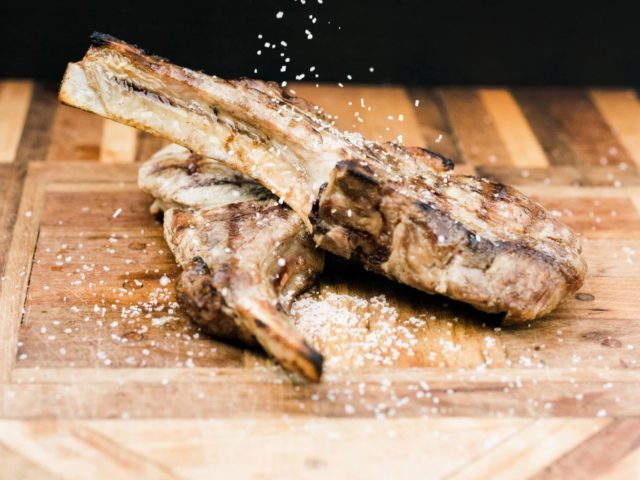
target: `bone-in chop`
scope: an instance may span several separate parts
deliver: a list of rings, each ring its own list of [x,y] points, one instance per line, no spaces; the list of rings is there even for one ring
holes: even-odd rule
[[[540,317],[554,309],[561,300],[581,286],[587,269],[577,236],[541,207],[512,188],[477,178],[450,174],[451,162],[432,152],[390,143],[380,144],[335,129],[318,108],[283,91],[273,84],[252,80],[228,81],[183,68],[108,36],[95,33],[92,46],[80,62],[69,64],[60,91],[60,99],[68,104],[147,131],[170,140],[204,156],[213,158],[252,178],[284,200],[299,216],[313,234],[317,245],[336,254],[361,262],[366,268],[429,293],[438,293],[469,303],[486,312],[505,312],[507,322],[524,321]]]
[[[176,285],[177,297],[182,309],[197,323],[214,336],[237,341],[249,346],[260,345],[286,368],[300,373],[312,380],[319,380],[322,370],[322,355],[312,348],[290,323],[287,311],[298,294],[311,286],[323,267],[323,253],[314,246],[312,238],[297,214],[285,205],[280,204],[270,192],[243,175],[217,162],[192,153],[176,145],[169,145],[155,155],[139,169],[139,186],[156,197],[151,212],[164,211],[164,237],[183,271]]]

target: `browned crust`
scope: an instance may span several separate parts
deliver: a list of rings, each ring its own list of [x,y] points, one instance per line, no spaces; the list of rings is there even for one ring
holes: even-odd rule
[[[319,381],[322,374],[323,357],[290,324],[287,312],[294,298],[313,284],[316,274],[323,268],[323,257],[315,249],[308,233],[292,210],[271,200],[240,202],[196,212],[184,209],[173,209],[171,213],[170,234],[166,239],[174,249],[181,250],[188,247],[186,233],[195,231],[208,244],[212,241],[222,252],[206,260],[195,258],[186,266],[177,286],[178,300],[188,315],[212,334],[251,345],[259,344],[289,370],[298,372],[313,381]],[[257,231],[272,228],[272,234],[266,236],[268,243],[258,243],[254,238]],[[279,257],[285,260],[282,266],[278,262]]]
[[[340,256],[356,259],[368,269],[430,293],[440,293],[471,304],[487,312],[506,312],[506,322],[527,321],[549,312],[569,293],[577,291],[583,283],[586,266],[577,252],[567,249],[567,257],[545,253],[523,242],[485,239],[449,216],[448,211],[441,203],[447,201],[446,190],[439,191],[438,187],[431,188],[440,204],[436,206],[401,193],[397,187],[377,174],[375,165],[362,163],[356,160],[346,160],[338,163],[328,184],[323,187],[310,217],[315,227],[315,241],[322,247]],[[532,223],[538,220],[553,222],[542,208],[527,200],[511,188],[496,183],[475,181],[471,187],[481,189],[485,209],[492,210],[491,202],[520,202],[529,214],[528,221]],[[471,269],[482,274],[479,283],[470,276],[466,283],[449,279],[446,289],[438,291],[436,282],[420,281],[425,265],[444,271],[453,261],[460,262],[458,271]],[[490,269],[507,258],[511,259],[502,272],[503,281],[496,283],[497,288],[489,289]],[[449,182],[467,182],[469,177],[450,177]],[[518,291],[514,293],[513,284],[520,282]],[[398,257],[399,251],[406,252],[406,256]],[[410,259],[416,256],[415,265]]]
[[[258,346],[255,336],[237,323],[233,315],[225,308],[224,299],[214,283],[212,273],[201,257],[194,257],[191,263],[181,274],[176,284],[176,294],[177,300],[183,312],[206,332],[216,338],[229,341],[238,342],[245,346],[252,347]]]

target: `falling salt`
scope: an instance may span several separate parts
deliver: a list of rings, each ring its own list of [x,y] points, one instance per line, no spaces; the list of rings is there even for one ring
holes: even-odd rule
[[[116,209],[112,216],[112,218],[116,218],[122,213],[122,209],[121,208],[117,208],[119,209]]]
[[[283,18],[284,14],[282,11],[279,11],[278,13],[277,11],[276,18],[279,19]]]
[[[168,286],[171,282],[171,280],[165,275],[163,275],[160,279],[159,281],[160,285],[164,287]]]

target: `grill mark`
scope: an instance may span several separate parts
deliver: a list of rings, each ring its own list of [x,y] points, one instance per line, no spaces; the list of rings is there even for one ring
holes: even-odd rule
[[[459,254],[466,250],[472,254],[485,259],[486,265],[478,268],[489,268],[499,254],[513,254],[529,258],[536,263],[540,262],[540,268],[548,268],[559,273],[570,290],[580,281],[578,269],[568,262],[563,262],[562,252],[548,253],[539,250],[532,244],[508,240],[491,240],[478,237],[475,232],[446,213],[450,209],[447,194],[439,195],[435,204],[415,201],[420,210],[424,212],[425,217],[411,220],[422,223],[424,221],[430,230],[428,216],[433,214],[443,217],[442,220],[450,224],[446,236],[452,238],[458,237],[466,239],[457,247]],[[526,225],[532,225],[540,218],[547,219],[543,210],[534,204],[530,205],[523,203],[522,195],[506,186],[492,183],[470,184],[463,180],[459,187],[480,195],[489,213],[493,203],[491,194],[495,194],[500,201],[511,202],[525,209]],[[378,258],[368,256],[368,252],[373,251],[381,253],[388,242],[381,238],[364,238],[360,232],[350,227],[347,231],[349,242],[352,247],[351,253],[357,255],[372,268],[376,270]],[[338,163],[337,167],[343,174],[352,175],[358,179],[377,184],[381,196],[393,195],[394,187],[393,182],[386,182],[380,185],[373,176],[363,172],[361,162],[344,160]],[[323,211],[322,204],[327,201],[324,187],[319,196],[319,200],[312,211],[311,219],[316,227],[315,235],[323,235],[332,229],[331,214]],[[340,191],[345,183],[334,175],[333,180]],[[432,193],[446,186],[427,187]],[[385,218],[385,231],[392,227]],[[324,215],[329,215],[327,225],[323,220]],[[434,243],[434,238],[427,240]],[[366,247],[368,241],[373,243]]]
[[[453,170],[455,165],[453,161],[447,157],[443,155],[423,147],[417,147],[429,157],[439,159],[442,164],[443,168],[448,171]]]
[[[237,187],[249,186],[253,186],[257,189],[261,187],[254,182],[250,180],[245,177],[239,175],[234,177],[226,178],[210,178],[195,176],[192,178],[192,182],[189,186],[184,188],[199,187],[204,187],[225,185],[229,185]]]
[[[202,187],[220,185],[232,185],[240,187],[247,185],[251,185],[259,187],[259,184],[251,179],[239,173],[226,176],[217,176],[209,178],[198,178],[200,175],[205,176],[210,174],[201,170],[200,162],[196,159],[195,161],[179,161],[154,165],[149,174],[151,176],[160,176],[164,172],[168,170],[174,170],[183,171],[192,178],[192,183],[190,186]],[[202,159],[199,155],[192,154],[190,158],[195,157]]]
[[[144,96],[157,103],[161,103],[176,108],[182,108],[173,99],[157,92],[148,89],[139,85],[128,78],[126,79],[114,77],[114,82],[122,88],[133,93]]]
[[[176,241],[175,243],[178,244],[181,242],[184,235],[184,232],[192,227],[192,222],[193,214],[188,211],[180,209],[173,209],[173,216],[174,220],[172,224],[173,228],[173,235]]]
[[[239,219],[247,213],[240,212],[240,216],[238,213],[242,204],[230,204],[227,208],[231,214],[225,219],[225,225],[227,233],[226,242],[226,247],[230,249],[230,257],[229,261],[224,263],[223,267],[227,267],[228,269],[225,276],[226,284],[230,276],[233,272],[237,271],[239,260],[234,254],[235,250],[235,244],[240,235],[239,226]]]
[[[564,263],[559,259],[552,255],[540,251],[523,244],[511,241],[493,240],[482,238],[479,241],[476,233],[463,226],[460,222],[454,220],[431,205],[421,202],[416,202],[420,209],[427,214],[437,214],[445,217],[451,224],[451,229],[464,235],[467,239],[465,245],[470,251],[475,253],[482,252],[489,255],[494,258],[501,253],[519,253],[540,261],[561,272],[568,286],[575,285],[578,277],[577,271],[573,266]]]

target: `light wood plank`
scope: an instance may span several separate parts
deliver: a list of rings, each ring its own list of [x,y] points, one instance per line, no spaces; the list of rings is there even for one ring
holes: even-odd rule
[[[360,419],[327,419],[311,417],[248,419],[201,421],[132,421],[126,422],[104,421],[90,422],[91,426],[116,441],[122,442],[130,449],[173,466],[175,471],[189,478],[202,479],[210,478],[212,470],[221,478],[342,478],[365,479],[388,478],[440,478],[472,456],[483,455],[532,421],[528,419],[393,419],[372,422]]]
[[[24,126],[32,95],[33,89],[33,82],[29,81],[6,80],[0,82],[0,163],[10,163],[14,161]]]
[[[557,478],[595,478],[608,471],[617,471],[619,462],[624,464],[629,456],[633,457],[633,452],[640,444],[640,418],[625,418],[623,419],[614,419],[603,428],[549,465],[536,474],[532,479],[539,480],[551,480]],[[619,477],[622,478],[637,478],[633,475]]]
[[[27,458],[36,464],[42,466],[63,478],[78,478],[104,479],[125,478],[174,479],[179,478],[169,467],[146,458],[143,452],[135,453],[122,446],[119,439],[109,439],[96,430],[70,422],[22,422],[0,421],[0,441],[10,444]]]
[[[135,161],[138,141],[138,131],[134,128],[106,119],[103,124],[99,160],[104,163],[130,163]]]
[[[636,448],[635,450],[624,457],[616,464],[608,470],[608,471],[597,477],[600,480],[606,480],[635,479],[640,478],[640,448]]]
[[[19,208],[6,264],[4,275],[0,287],[0,382],[5,381],[9,378],[16,352],[19,323],[23,313],[23,309],[37,238],[40,216],[44,199],[44,185],[41,179],[37,177],[28,177],[24,186],[22,199]]]
[[[448,478],[461,480],[466,479],[487,478],[498,479],[527,478],[538,471],[540,467],[549,463],[607,425],[611,421],[606,419],[540,419],[504,442],[490,452],[477,457]]]
[[[634,90],[611,90],[595,89],[590,91],[591,97],[600,112],[613,131],[618,137],[636,164],[640,167],[640,101]]]
[[[46,466],[35,463],[29,459],[22,453],[17,451],[8,444],[0,442],[0,451],[1,467],[0,478],[4,479],[19,480],[45,479],[50,480],[57,480],[61,478],[57,476],[50,470],[48,470]],[[0,429],[3,427],[0,424]]]
[[[589,367],[575,368],[560,367],[544,368],[526,368],[511,367],[481,370],[471,369],[416,368],[400,371],[391,369],[375,368],[364,369],[357,372],[345,371],[330,372],[325,380],[335,383],[344,383],[362,381],[375,383],[383,381],[393,375],[398,382],[415,383],[422,381],[444,383],[448,382],[484,385],[494,383],[512,384],[518,382],[542,383],[547,382],[572,383],[577,382],[615,382],[620,384],[637,382],[634,374],[627,369]],[[165,379],[172,383],[225,383],[230,381],[276,383],[283,380],[281,372],[275,369],[261,369],[256,371],[242,368],[55,368],[31,368],[19,367],[12,371],[11,382],[19,384],[32,383],[44,384],[105,383],[159,383]]]
[[[513,165],[524,168],[548,167],[548,160],[516,101],[507,89],[480,89],[479,94],[485,107],[494,120],[495,125],[509,154]]]
[[[336,85],[322,85],[317,88],[312,84],[295,84],[292,88],[297,95],[321,106],[328,113],[338,117],[336,123],[339,128],[350,131],[356,131],[371,140],[382,141],[397,141],[400,137],[405,145],[414,146],[421,146],[425,143],[422,136],[421,128],[415,113],[415,107],[408,97],[404,88],[398,87],[375,87],[360,85],[350,85],[343,88]]]

